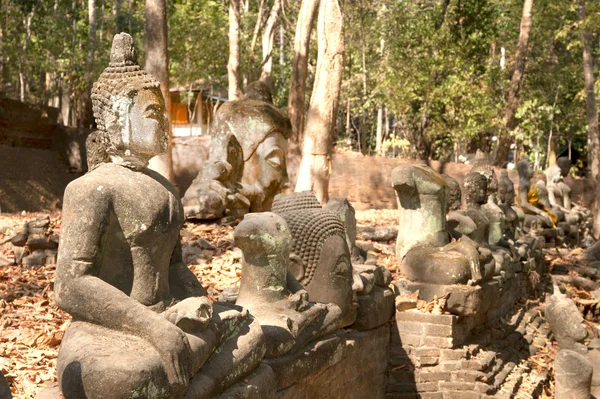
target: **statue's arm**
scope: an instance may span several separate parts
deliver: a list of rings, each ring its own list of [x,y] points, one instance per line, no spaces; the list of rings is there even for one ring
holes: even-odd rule
[[[59,307],[72,315],[74,319],[88,322],[141,337],[156,345],[160,337],[160,326],[170,323],[160,316],[123,292],[99,278],[104,252],[107,232],[112,211],[111,199],[107,189],[100,186],[83,184],[74,181],[65,191],[63,211],[63,225],[59,250],[55,283],[55,301]]]
[[[183,261],[182,254],[181,240],[179,239],[172,255],[169,273],[169,282],[172,295],[177,299],[182,300],[189,297],[193,297],[206,296],[206,292],[196,277]]]

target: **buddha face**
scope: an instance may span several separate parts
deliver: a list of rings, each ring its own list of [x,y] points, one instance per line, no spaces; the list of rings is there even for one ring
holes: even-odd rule
[[[126,156],[132,155],[144,161],[148,161],[152,157],[165,153],[168,145],[168,121],[164,101],[159,90],[143,89],[133,99],[125,96],[114,101],[113,106],[115,118],[107,123],[109,134],[117,149],[124,152]]]
[[[481,175],[468,175],[464,182],[464,186],[467,202],[467,203],[472,204],[482,204],[486,202],[487,198],[487,194],[486,179]]]
[[[350,260],[349,253],[345,239],[338,235],[332,235],[325,239],[314,275],[307,285],[310,300],[320,302],[329,302],[338,305],[342,311],[342,326],[347,326],[353,324],[356,319],[358,305],[356,292],[363,289],[359,276],[355,277]]]
[[[248,161],[246,167],[245,180],[249,183],[253,183],[262,189],[264,193],[264,198],[263,209],[270,209],[274,196],[278,193],[281,188],[287,187],[288,183],[288,178],[286,160],[286,155],[288,147],[287,141],[282,134],[275,132],[269,135],[257,148],[255,152]]]

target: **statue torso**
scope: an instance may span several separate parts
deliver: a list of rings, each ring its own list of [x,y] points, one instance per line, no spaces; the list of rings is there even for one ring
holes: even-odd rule
[[[106,200],[111,202],[110,221],[105,235],[104,252],[99,277],[147,306],[157,306],[160,311],[161,304],[170,300],[169,283],[168,275],[172,253],[176,245],[183,222],[183,209],[178,195],[168,181],[155,172],[147,169],[137,171],[114,164],[105,164],[83,177],[92,185],[97,185],[96,190],[104,192]]]

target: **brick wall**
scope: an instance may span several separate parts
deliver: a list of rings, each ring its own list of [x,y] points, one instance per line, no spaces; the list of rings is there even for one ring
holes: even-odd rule
[[[359,332],[355,331],[347,333],[343,355],[340,361],[322,371],[312,374],[290,386],[277,392],[277,399],[343,399],[381,398],[385,397],[385,390],[387,377],[388,351],[390,339],[390,325],[387,324],[372,330]]]

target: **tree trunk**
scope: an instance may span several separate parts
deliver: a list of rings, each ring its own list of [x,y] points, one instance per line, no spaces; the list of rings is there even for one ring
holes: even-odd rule
[[[361,47],[361,57],[362,81],[363,86],[362,99],[362,102],[364,108],[368,91],[367,86],[366,50],[366,41],[364,29],[364,10],[361,5],[360,25]],[[368,150],[367,139],[367,110],[363,108],[360,125],[359,137],[360,145],[359,147],[362,154],[367,154]]]
[[[258,38],[258,35],[262,26],[262,23],[264,11],[264,6],[265,0],[260,0],[259,5],[257,16],[257,20],[254,28],[250,46],[249,56],[250,74],[250,79],[253,81],[254,77],[252,73],[255,59],[255,50]]]
[[[378,105],[377,119],[376,142],[376,151],[377,155],[381,156],[382,154],[383,131],[383,118],[384,110],[382,105]]]
[[[168,32],[166,2],[166,0],[145,0],[145,15],[146,51],[145,70],[159,81],[167,110],[169,121],[168,144],[168,149],[164,166],[166,170],[162,172],[169,181],[174,184],[174,180],[172,158],[172,144],[171,105],[169,89],[170,85],[169,78]]]
[[[600,176],[600,143],[596,105],[594,89],[594,70],[592,50],[592,37],[590,32],[585,26],[581,36],[583,47],[583,66],[586,97],[586,111],[588,126],[588,167],[592,178],[596,184],[596,193],[594,203],[594,227],[594,236],[597,240],[600,236],[600,182],[598,179]],[[578,0],[579,16],[580,21],[582,22],[586,19],[585,0]]]
[[[242,94],[239,85],[239,66],[240,52],[239,48],[240,34],[240,0],[230,0],[229,9],[229,59],[227,68],[228,70],[228,96],[229,100],[236,100],[242,97]]]
[[[524,0],[519,37],[515,57],[515,64],[508,95],[505,111],[505,118],[506,128],[504,132],[500,134],[498,145],[498,149],[494,163],[498,166],[502,167],[507,163],[511,140],[510,136],[512,132],[518,125],[516,114],[519,105],[519,101],[528,50],[529,37],[532,23],[532,16],[533,0]]]
[[[262,71],[260,80],[269,84],[271,84],[271,79],[273,59],[272,60],[275,28],[279,15],[282,0],[275,0],[268,19],[262,34],[262,52],[263,56],[262,61]]]
[[[113,15],[115,22],[117,32],[115,33],[119,33],[122,32],[125,28],[124,18],[122,12],[122,0],[115,0],[114,2]]]
[[[88,39],[88,47],[86,64],[85,77],[86,86],[85,88],[83,102],[83,116],[81,120],[83,127],[91,128],[93,121],[93,116],[91,98],[91,92],[93,81],[93,71],[95,58],[96,42],[97,13],[96,10],[96,0],[88,0],[88,20],[89,24]]]
[[[344,55],[344,43],[343,14],[340,0],[321,0],[318,22],[318,55],[314,86],[308,113],[303,150],[303,155],[299,171],[296,191],[312,190],[323,205],[328,201],[328,190],[332,150],[331,143],[335,129],[343,69]]]
[[[302,141],[304,130],[304,109],[309,50],[310,38],[313,24],[320,1],[321,0],[303,0],[301,6],[298,17],[294,45],[294,54],[292,64],[292,71],[290,79],[290,85],[288,103],[288,114],[293,128],[292,141],[298,144]]]

